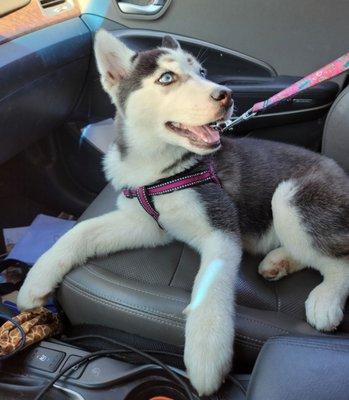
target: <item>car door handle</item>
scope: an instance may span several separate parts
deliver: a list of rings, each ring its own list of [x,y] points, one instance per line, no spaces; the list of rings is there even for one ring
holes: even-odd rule
[[[118,5],[121,11],[126,14],[148,15],[152,15],[157,13],[161,10],[164,5],[166,1],[167,0],[153,0],[144,5],[139,5],[125,1],[118,1]]]

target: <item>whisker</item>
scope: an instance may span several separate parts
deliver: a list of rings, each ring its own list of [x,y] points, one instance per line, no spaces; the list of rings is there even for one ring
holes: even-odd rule
[[[202,64],[204,64],[207,60],[209,58],[210,54],[208,54],[203,61],[199,62]]]
[[[197,55],[196,56],[197,59],[199,60],[201,52],[203,49],[203,47],[200,47]]]
[[[204,48],[204,49],[201,55],[200,56],[199,61],[201,64],[201,61],[206,54],[208,50],[208,48]]]

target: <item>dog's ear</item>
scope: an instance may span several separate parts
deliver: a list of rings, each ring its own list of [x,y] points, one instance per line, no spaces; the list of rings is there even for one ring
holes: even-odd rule
[[[124,78],[128,76],[132,68],[132,59],[135,53],[121,42],[121,41],[103,29],[101,29],[96,33],[94,48],[97,66],[101,76],[101,81],[104,88],[109,94],[112,88],[120,82]]]
[[[162,47],[173,49],[178,49],[180,48],[180,44],[179,43],[176,39],[169,35],[165,35],[163,38],[162,43]]]

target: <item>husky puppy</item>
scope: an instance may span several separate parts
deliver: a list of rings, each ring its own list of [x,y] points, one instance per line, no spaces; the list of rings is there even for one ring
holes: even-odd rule
[[[231,366],[234,332],[234,287],[243,249],[266,255],[259,267],[259,273],[268,279],[275,280],[309,266],[319,270],[324,280],[310,294],[305,304],[308,322],[318,330],[331,331],[340,324],[349,288],[349,178],[333,160],[295,146],[253,139],[236,139],[220,138],[219,132],[209,127],[212,122],[231,117],[233,103],[230,90],[206,79],[204,69],[192,55],[182,50],[178,42],[166,35],[161,48],[136,53],[103,29],[96,34],[95,53],[103,87],[117,108],[117,139],[105,159],[105,170],[108,178],[117,189],[147,185],[193,167],[204,168],[211,161],[222,184],[209,183],[155,197],[153,201],[163,229],[145,212],[136,199],[129,199],[120,193],[115,211],[80,223],[58,240],[54,246],[40,258],[30,271],[18,297],[18,304],[23,309],[43,305],[46,296],[53,291],[72,267],[84,263],[88,258],[126,249],[164,245],[175,238],[188,244],[201,254],[201,264],[193,286],[191,302],[186,309],[186,340],[184,358],[190,380],[200,394],[209,394],[217,390]]]

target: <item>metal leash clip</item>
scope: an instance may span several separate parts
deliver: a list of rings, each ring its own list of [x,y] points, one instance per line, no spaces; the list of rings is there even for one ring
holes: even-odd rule
[[[254,112],[253,113],[252,108],[248,110],[240,116],[236,118],[227,120],[223,122],[217,124],[217,127],[223,132],[244,121],[248,120],[256,115],[256,112]]]

